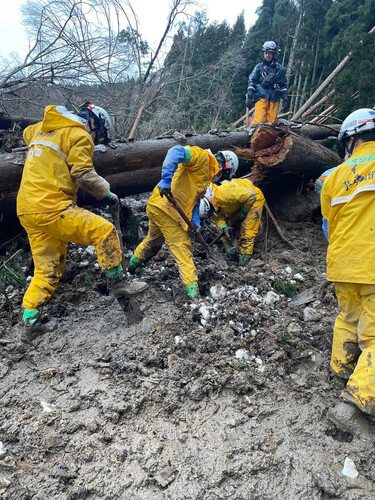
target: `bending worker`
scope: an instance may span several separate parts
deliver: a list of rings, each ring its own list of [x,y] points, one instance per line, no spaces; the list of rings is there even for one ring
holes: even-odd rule
[[[251,108],[255,103],[255,111],[254,118],[251,124],[270,122],[274,122],[277,118],[280,98],[282,99],[282,111],[286,113],[289,109],[289,104],[287,88],[287,80],[284,67],[279,63],[275,56],[278,49],[277,44],[273,41],[265,41],[262,48],[264,57],[263,62],[256,65],[249,77],[246,100],[246,107]]]
[[[211,218],[220,231],[224,233],[223,240],[226,253],[229,258],[235,259],[238,253],[239,265],[245,265],[251,258],[253,253],[254,241],[259,228],[264,204],[265,200],[263,194],[259,188],[255,187],[251,181],[247,179],[233,179],[228,182],[224,182],[219,186],[211,184],[200,204],[200,216],[203,218],[211,217]],[[232,244],[233,236],[232,226],[234,230],[238,226],[239,232],[237,243],[238,249]]]
[[[342,124],[338,138],[347,155],[346,160],[327,176],[322,187],[321,199],[322,213],[328,224],[327,279],[334,282],[340,313],[335,322],[331,361],[331,368],[338,376],[347,380],[347,385],[340,395],[343,400],[354,405],[367,414],[375,416],[375,229],[374,224],[375,202],[375,185],[374,181],[375,163],[375,109],[359,109],[348,116]]]
[[[92,158],[94,151],[94,144],[109,142],[110,119],[105,110],[100,107],[85,103],[77,116],[71,113],[63,106],[50,105],[45,108],[43,121],[25,128],[23,136],[28,148],[28,153],[17,198],[17,214],[22,225],[27,232],[35,268],[33,277],[23,299],[24,340],[30,340],[44,331],[40,321],[42,307],[56,291],[65,266],[68,242],[94,246],[99,264],[107,276],[111,290],[116,297],[138,294],[148,288],[146,283],[127,283],[121,266],[122,254],[118,237],[114,226],[104,218],[76,206],[78,187],[82,188],[99,200],[105,199],[109,203],[118,202],[117,196],[111,192],[108,182],[97,174],[93,167]]]
[[[232,152],[221,152],[214,156],[209,150],[205,150],[195,146],[175,146],[168,151],[162,167],[162,179],[155,188],[148,202],[146,212],[149,219],[149,228],[147,236],[136,249],[129,262],[128,271],[133,274],[140,264],[148,260],[158,252],[165,241],[177,264],[184,289],[191,298],[199,297],[198,279],[194,263],[192,246],[187,229],[187,224],[173,206],[164,195],[171,193],[188,218],[195,224],[196,228],[200,229],[199,208],[199,200],[204,194],[209,184],[213,180],[217,181],[230,170],[230,166],[233,162]]]

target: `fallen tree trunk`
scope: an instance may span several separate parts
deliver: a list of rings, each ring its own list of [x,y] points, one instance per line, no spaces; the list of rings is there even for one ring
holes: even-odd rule
[[[137,185],[140,175],[136,170],[142,171],[143,181],[147,185],[149,175],[154,178],[156,174],[160,176],[161,166],[168,150],[178,144],[194,146],[199,146],[206,149],[210,149],[214,153],[222,149],[231,149],[235,146],[244,147],[249,144],[249,136],[246,131],[229,133],[223,132],[185,137],[181,133],[176,139],[172,138],[132,142],[124,144],[118,143],[111,144],[114,147],[108,147],[106,152],[95,152],[93,160],[96,171],[101,175],[107,177],[121,173],[133,173],[126,177],[126,181],[130,186],[133,176]],[[0,196],[18,190],[22,174],[26,153],[0,154]],[[142,190],[147,192],[148,188]],[[155,168],[155,172],[151,173]]]
[[[251,177],[256,184],[260,184],[267,176],[267,169],[275,169],[305,177],[315,179],[326,169],[336,166],[341,163],[341,159],[336,153],[322,145],[298,134],[294,132],[288,127],[280,125],[276,124],[263,125],[259,126],[252,136],[250,149],[246,149],[238,147],[234,148],[235,153],[242,159],[251,159],[255,161],[254,167],[252,168]]]

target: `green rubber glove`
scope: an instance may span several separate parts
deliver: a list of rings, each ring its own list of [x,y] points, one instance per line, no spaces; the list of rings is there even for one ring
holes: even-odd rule
[[[252,254],[240,254],[239,257],[239,265],[242,266],[246,265],[251,259],[252,258]]]
[[[183,286],[183,289],[187,294],[190,298],[200,298],[200,294],[198,284],[197,282],[193,282],[193,283],[186,285]]]

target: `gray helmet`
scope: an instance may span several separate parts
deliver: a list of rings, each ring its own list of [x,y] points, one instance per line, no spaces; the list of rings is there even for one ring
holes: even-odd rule
[[[112,124],[111,125],[111,120],[107,112],[102,107],[98,106],[85,102],[79,109],[78,116],[85,119],[89,123],[91,129],[90,118],[94,119],[95,126],[94,130],[96,131],[95,140],[95,144],[101,144],[110,142],[111,140],[109,136]]]
[[[278,48],[277,44],[273,41],[268,41],[264,42],[262,49],[263,52],[267,51],[268,52],[277,53]]]

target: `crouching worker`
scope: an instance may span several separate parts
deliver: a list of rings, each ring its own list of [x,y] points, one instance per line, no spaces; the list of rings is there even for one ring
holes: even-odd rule
[[[119,240],[114,226],[103,218],[77,206],[76,204],[78,187],[82,188],[99,200],[104,200],[109,203],[118,202],[117,196],[111,192],[108,182],[97,174],[93,167],[92,158],[95,144],[109,142],[110,118],[103,108],[85,103],[77,116],[71,113],[63,106],[49,105],[45,109],[43,121],[26,128],[23,135],[28,148],[28,153],[17,198],[17,214],[22,225],[27,232],[35,268],[33,277],[23,299],[23,322],[25,326],[21,338],[26,341],[31,340],[43,332],[43,328],[40,322],[42,307],[56,291],[65,266],[68,242],[94,246],[99,265],[107,275],[110,290],[117,297],[131,296],[143,292],[147,287],[146,283],[126,283],[121,263],[122,257]]]
[[[247,179],[232,179],[231,181],[225,182],[219,186],[211,184],[200,204],[200,214],[201,218],[205,218],[210,217],[221,232],[224,233],[223,240],[224,245],[227,256],[231,259],[236,259],[238,254],[239,265],[245,265],[251,258],[253,253],[254,241],[259,228],[264,204],[265,200],[263,194],[259,188],[255,187],[251,181]],[[233,231],[238,227],[237,246],[233,245]]]
[[[197,273],[193,260],[193,251],[186,223],[164,194],[172,195],[186,215],[196,226],[200,229],[199,208],[200,199],[204,194],[210,182],[219,178],[221,174],[217,160],[211,152],[195,146],[175,146],[168,151],[162,166],[162,179],[153,191],[148,203],[146,212],[149,220],[149,228],[147,236],[136,249],[129,262],[128,271],[133,274],[138,266],[152,257],[159,251],[165,241],[178,267],[184,290],[192,298],[199,298],[199,293]]]

